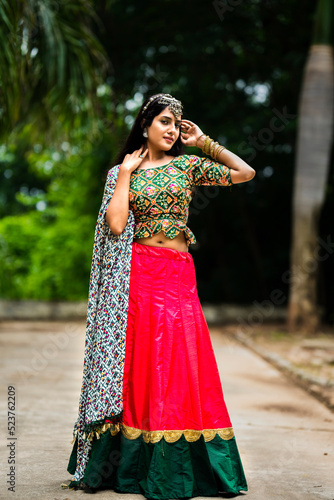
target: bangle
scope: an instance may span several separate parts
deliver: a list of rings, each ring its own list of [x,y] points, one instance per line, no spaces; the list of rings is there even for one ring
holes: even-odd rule
[[[209,155],[212,156],[213,151],[215,148],[215,143],[216,145],[215,141],[212,140],[210,143]]]
[[[217,142],[213,141],[210,143],[210,147],[209,152],[210,156],[214,158],[213,156],[213,152],[215,148],[216,143]]]
[[[209,155],[216,161],[217,161],[219,154],[226,148],[215,141],[208,136],[208,135],[203,134],[197,139],[196,144],[197,144],[198,139],[204,135],[205,135],[205,137],[203,145],[202,150],[205,154]]]
[[[204,153],[209,154],[208,152],[208,148],[212,140],[209,136],[206,136],[203,146],[203,149],[202,149]]]
[[[198,147],[197,144],[198,140],[204,135],[206,134],[203,134],[205,133],[201,134],[202,135],[198,137],[196,141],[196,147]]]
[[[215,148],[213,156],[214,160],[217,161],[218,154],[220,147],[219,143],[217,142],[215,143],[217,147]]]
[[[216,142],[212,139],[211,138],[207,148],[207,154],[211,156],[212,145],[213,146],[214,146],[214,142]]]
[[[215,159],[217,160],[220,153],[225,149],[227,149],[223,146],[219,145],[219,147],[217,149],[215,156],[216,158]]]

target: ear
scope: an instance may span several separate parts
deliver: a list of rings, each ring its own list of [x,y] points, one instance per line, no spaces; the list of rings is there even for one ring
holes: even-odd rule
[[[145,119],[143,118],[141,122],[141,127],[143,128],[145,123]]]

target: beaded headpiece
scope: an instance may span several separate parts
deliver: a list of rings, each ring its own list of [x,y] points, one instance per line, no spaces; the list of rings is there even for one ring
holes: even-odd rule
[[[161,96],[152,96],[144,107],[142,111],[142,113],[144,113],[148,107],[154,100],[159,99],[156,103],[162,104],[166,104],[174,115],[175,117],[178,115],[182,115],[183,111],[181,102],[173,97],[169,94],[164,94],[160,97]]]

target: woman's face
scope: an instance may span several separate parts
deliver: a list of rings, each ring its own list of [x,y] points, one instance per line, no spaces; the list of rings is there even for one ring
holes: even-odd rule
[[[181,115],[175,117],[167,106],[159,115],[155,116],[153,120],[151,125],[147,127],[148,136],[147,143],[157,149],[161,150],[166,151],[170,150],[175,143],[178,138],[180,134],[181,126]]]

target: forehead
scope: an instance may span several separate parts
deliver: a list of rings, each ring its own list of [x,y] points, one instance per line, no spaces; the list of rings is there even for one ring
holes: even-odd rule
[[[161,117],[163,116],[171,118],[173,120],[178,121],[182,121],[182,119],[181,115],[177,115],[175,118],[175,116],[167,106],[157,117]]]

